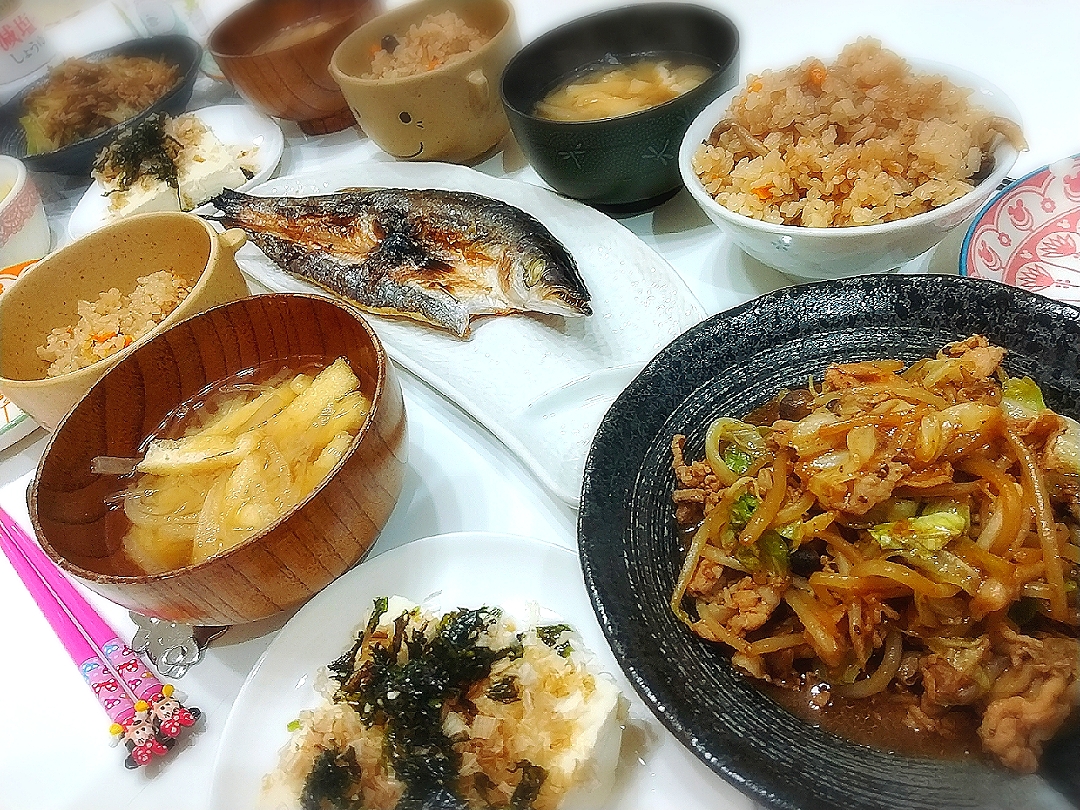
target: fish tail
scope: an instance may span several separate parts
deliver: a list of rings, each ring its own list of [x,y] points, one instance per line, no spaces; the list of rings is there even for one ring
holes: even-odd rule
[[[248,195],[229,189],[224,189],[221,193],[209,200],[218,210],[231,217],[238,217],[241,213],[246,203],[256,199]]]

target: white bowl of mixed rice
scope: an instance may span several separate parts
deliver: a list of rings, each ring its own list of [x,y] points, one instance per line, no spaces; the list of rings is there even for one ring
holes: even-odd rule
[[[708,105],[687,130],[678,158],[685,186],[712,221],[747,254],[769,266],[801,278],[826,279],[893,270],[933,248],[952,230],[965,225],[1005,178],[1023,147],[1019,111],[1003,92],[978,76],[949,66],[920,62],[908,64],[872,40],[861,40],[847,47],[832,66],[811,59],[789,70],[763,73]]]

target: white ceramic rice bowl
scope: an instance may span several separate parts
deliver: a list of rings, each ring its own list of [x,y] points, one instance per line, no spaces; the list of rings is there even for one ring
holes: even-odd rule
[[[685,186],[709,218],[737,245],[752,257],[789,275],[809,279],[830,279],[892,270],[933,248],[953,229],[964,226],[987,201],[1014,165],[1019,152],[1007,139],[1001,138],[993,151],[994,167],[990,174],[970,192],[942,207],[904,219],[874,225],[826,228],[771,224],[736,213],[721,205],[709,195],[693,169],[692,159],[700,144],[707,139],[718,122],[724,118],[733,99],[744,88],[741,84],[705,108],[689,127],[680,149],[679,166]],[[909,64],[917,71],[943,75],[956,85],[973,89],[969,101],[1022,125],[1019,109],[1000,89],[974,74],[947,65],[909,60]]]

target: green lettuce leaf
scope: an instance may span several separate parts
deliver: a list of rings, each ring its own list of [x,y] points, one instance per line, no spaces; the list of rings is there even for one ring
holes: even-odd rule
[[[871,536],[883,550],[929,554],[945,548],[952,540],[965,534],[970,524],[968,506],[954,503],[946,507],[929,507],[919,516],[876,525],[869,530]]]
[[[753,573],[762,570],[781,575],[786,575],[789,569],[790,546],[788,540],[775,530],[767,530],[753,545],[739,545],[735,550],[733,555],[747,571]]]
[[[949,500],[927,505],[921,515],[893,522],[879,524],[869,530],[870,535],[884,551],[894,553],[938,582],[954,584],[970,593],[977,588],[980,578],[979,572],[958,556],[946,548],[951,541],[966,534],[970,527],[970,513],[967,505]]]
[[[1038,415],[1046,406],[1041,390],[1031,378],[1025,376],[1020,378],[1008,378],[1003,385],[1003,394],[1002,407],[1008,416],[1014,419],[1028,419]]]
[[[743,493],[732,505],[729,523],[733,531],[738,532],[742,530],[746,526],[754,512],[760,504],[760,499],[750,493]]]

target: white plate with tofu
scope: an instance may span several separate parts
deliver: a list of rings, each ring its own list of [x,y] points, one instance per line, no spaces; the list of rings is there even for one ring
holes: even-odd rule
[[[280,127],[270,118],[244,105],[227,104],[208,107],[189,113],[205,126],[211,136],[199,139],[190,152],[197,157],[178,166],[179,188],[173,188],[161,181],[146,179],[122,195],[124,207],[119,210],[103,184],[95,179],[75,208],[68,223],[68,235],[71,240],[77,239],[123,216],[165,210],[202,210],[202,203],[225,188],[243,190],[261,183],[270,178],[277,167],[283,151],[284,139]],[[240,166],[252,172],[250,178],[243,173]]]
[[[753,806],[680,745],[639,700],[618,668],[594,616],[575,551],[526,537],[465,531],[417,540],[364,561],[321,592],[285,625],[249,675],[226,722],[212,780],[210,806],[213,810],[284,806],[262,792],[263,777],[278,765],[280,749],[291,739],[289,726],[303,710],[317,706],[316,678],[318,670],[348,650],[375,597],[399,595],[434,612],[494,605],[523,625],[567,622],[592,654],[592,670],[608,673],[629,703],[620,752],[614,765],[614,791],[603,800],[585,790],[567,797],[560,810],[667,810],[748,810]],[[610,751],[596,750],[577,754],[611,764]]]

